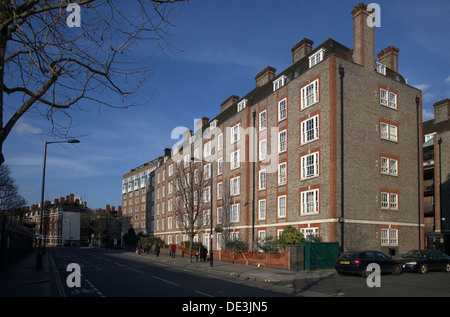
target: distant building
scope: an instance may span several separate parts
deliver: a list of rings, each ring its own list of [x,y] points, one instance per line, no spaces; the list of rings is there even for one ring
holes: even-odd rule
[[[76,196],[72,194],[65,197],[56,198],[52,201],[45,201],[44,204],[43,227],[43,243],[48,246],[60,246],[67,245],[80,246],[81,242],[80,225],[80,217],[81,213],[87,210],[87,203],[82,200],[81,196]],[[28,221],[36,224],[35,228],[36,236],[39,232],[41,218],[41,209],[39,203],[27,208],[25,215]]]
[[[155,193],[154,191],[155,179],[154,171],[162,162],[163,158],[159,157],[147,163],[132,169],[122,177],[122,214],[123,232],[126,233],[129,228],[134,228],[136,234],[140,233],[144,235],[154,235],[154,226],[153,222]]]
[[[427,121],[423,123],[424,156],[423,160],[424,176],[424,203],[425,231],[427,235],[427,244],[428,248],[439,249],[450,253],[450,99],[445,99],[434,104],[434,119]]]

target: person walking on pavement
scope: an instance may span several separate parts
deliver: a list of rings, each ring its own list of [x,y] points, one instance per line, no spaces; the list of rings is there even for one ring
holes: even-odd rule
[[[172,244],[171,247],[171,252],[172,258],[175,258],[176,246],[176,244]]]
[[[155,253],[157,257],[159,257],[160,251],[160,246],[158,245],[156,245],[155,249]]]

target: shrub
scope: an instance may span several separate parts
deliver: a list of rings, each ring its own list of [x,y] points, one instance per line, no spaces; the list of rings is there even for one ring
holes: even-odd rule
[[[290,244],[294,244],[299,242],[303,242],[306,240],[305,239],[302,233],[301,233],[296,229],[292,226],[286,226],[283,231],[278,240],[281,247],[284,249],[286,245]]]
[[[247,252],[249,248],[247,244],[243,241],[239,240],[236,240],[232,241],[228,241],[225,246],[226,250],[228,250],[236,252],[236,253]]]

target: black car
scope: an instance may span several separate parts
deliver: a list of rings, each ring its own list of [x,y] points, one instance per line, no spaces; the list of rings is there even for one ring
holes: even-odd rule
[[[399,258],[399,260],[402,264],[403,270],[408,271],[412,271],[424,274],[429,271],[436,270],[443,270],[450,273],[450,257],[446,254],[440,251],[434,250],[411,250]]]
[[[358,251],[356,252],[347,252],[343,253],[340,257],[336,259],[335,268],[338,273],[359,274],[366,278],[371,272],[367,272],[367,266],[372,263],[377,263],[380,267],[382,274],[386,274],[391,273],[395,275],[401,274],[402,270],[402,266],[401,263],[393,259],[378,251]]]

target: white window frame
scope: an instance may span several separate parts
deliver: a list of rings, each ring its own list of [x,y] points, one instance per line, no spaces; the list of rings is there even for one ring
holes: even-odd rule
[[[266,218],[266,212],[267,208],[266,199],[262,199],[258,201],[258,220],[265,220]]]
[[[319,79],[317,79],[305,86],[301,89],[301,110],[305,109],[319,102]]]
[[[385,175],[398,176],[398,160],[396,159],[389,158],[381,156],[381,174]]]
[[[381,231],[381,235],[380,239],[381,245],[385,245],[386,246],[391,245],[389,246],[394,246],[398,245],[398,229],[384,228],[382,228]]]
[[[259,131],[265,130],[267,127],[267,111],[265,110],[259,114]]]
[[[285,185],[287,181],[287,162],[283,162],[278,165],[278,185]]]
[[[300,210],[301,215],[306,215],[317,214],[320,212],[319,189],[314,189],[312,190],[302,191],[301,194],[301,199],[300,203],[301,207],[301,212]]]
[[[266,189],[267,180],[267,176],[266,169],[264,169],[259,171],[259,182],[258,180],[259,186],[259,190]]]
[[[278,102],[278,121],[281,121],[286,119],[287,117],[287,98],[284,98]]]
[[[383,63],[376,62],[376,72],[382,74],[382,75],[386,75],[386,65],[382,64]]]
[[[236,176],[238,177],[231,178],[230,181],[230,196],[236,196],[240,194],[240,176]]]
[[[266,160],[267,156],[267,139],[264,139],[259,142],[259,161],[261,161]]]
[[[217,199],[222,199],[223,187],[222,181],[221,183],[220,181],[217,185]]]
[[[221,175],[223,172],[223,158],[218,158],[217,163],[217,168],[218,166],[217,171],[218,169],[217,174],[217,175]]]
[[[319,115],[316,115],[312,117],[302,121],[301,124],[301,143],[302,145],[319,139]]]
[[[310,68],[316,65],[322,61],[324,55],[325,49],[320,49],[320,50],[309,57],[309,68]]]
[[[286,218],[287,214],[287,197],[286,195],[282,195],[277,197],[277,217],[280,218]]]
[[[230,222],[233,223],[239,222],[240,212],[240,205],[239,203],[235,203],[230,206]]]
[[[287,151],[287,129],[283,130],[278,133],[278,152],[279,154]]]
[[[238,124],[234,126],[230,129],[231,134],[230,139],[230,144],[232,144],[238,142],[240,139],[240,124]]]
[[[273,82],[273,91],[275,91],[283,87],[286,83],[286,81],[287,77],[284,75],[280,77]]]
[[[301,179],[303,180],[319,176],[319,167],[320,161],[319,156],[319,152],[313,152],[315,153],[308,154],[301,157]]]
[[[218,151],[222,150],[223,148],[223,134],[219,134],[218,137]]]
[[[399,200],[399,194],[390,192],[381,192],[380,196],[381,205],[381,209],[386,210],[398,210]]]
[[[240,167],[240,151],[238,148],[238,150],[231,152],[230,157],[230,170],[235,169]]]
[[[398,126],[396,125],[381,121],[380,124],[380,137],[381,139],[390,141],[394,142],[398,142]]]
[[[238,103],[237,106],[237,112],[239,112],[246,108],[247,103],[247,99],[244,99]]]

